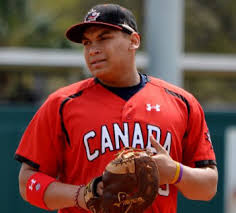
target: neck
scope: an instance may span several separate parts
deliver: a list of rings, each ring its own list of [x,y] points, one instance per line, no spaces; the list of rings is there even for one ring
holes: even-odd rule
[[[128,69],[125,73],[127,74],[119,75],[116,77],[115,78],[113,77],[110,79],[103,79],[99,78],[99,80],[102,84],[113,87],[129,87],[137,85],[140,83],[140,77],[138,72],[136,68],[133,71],[129,70]]]

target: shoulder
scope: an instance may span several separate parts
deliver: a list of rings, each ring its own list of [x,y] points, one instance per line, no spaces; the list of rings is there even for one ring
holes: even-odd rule
[[[83,90],[87,89],[94,86],[97,83],[94,80],[94,78],[88,78],[90,79],[83,80],[67,86],[61,88],[57,90],[51,94],[49,95],[48,100],[63,100],[68,97],[76,94]]]
[[[176,100],[179,104],[181,102],[185,104],[186,107],[189,115],[192,111],[192,113],[195,114],[195,112],[201,112],[203,111],[201,106],[197,99],[190,93],[184,89],[172,84],[160,79],[152,77],[150,77],[150,83],[155,86],[159,88],[159,90],[162,90],[162,94],[163,94],[170,97],[172,100]],[[173,98],[175,99],[172,99]]]
[[[153,77],[149,77],[150,79],[150,83],[157,87],[158,87],[164,90],[166,93],[171,94],[175,96],[181,96],[186,99],[190,101],[195,98],[192,94],[184,89],[173,84],[167,82],[163,80]]]
[[[42,106],[56,109],[60,107],[60,106],[63,102],[64,101],[72,96],[77,94],[81,91],[88,89],[94,86],[96,83],[94,80],[94,78],[88,78],[90,79],[83,80],[67,86],[60,88],[54,92],[50,94]]]
[[[36,113],[33,120],[37,120],[46,121],[49,119],[60,123],[60,111],[64,104],[68,99],[69,98],[77,94],[81,91],[91,87],[96,84],[93,78],[89,78],[89,79],[84,80],[67,86],[59,89],[49,95],[47,99],[44,102],[39,108]],[[41,119],[43,118],[48,118],[46,119]]]

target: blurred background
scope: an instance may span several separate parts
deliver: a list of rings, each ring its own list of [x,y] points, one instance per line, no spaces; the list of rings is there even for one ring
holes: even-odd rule
[[[234,165],[236,148],[234,144],[236,139],[236,4],[236,0],[184,0],[119,0],[115,1],[97,0],[59,0],[55,1],[49,0],[34,1],[26,0],[0,0],[0,138],[2,146],[1,153],[1,184],[4,192],[1,196],[0,212],[6,213],[17,212],[31,213],[44,212],[25,203],[19,196],[17,178],[20,165],[13,160],[14,153],[23,132],[35,112],[49,94],[59,88],[86,78],[90,76],[83,59],[83,51],[81,46],[70,42],[64,36],[66,29],[82,20],[87,11],[94,5],[100,3],[117,3],[132,10],[137,19],[139,31],[142,36],[142,45],[137,54],[137,65],[140,72],[149,74],[161,78],[184,88],[195,96],[203,106],[217,157],[219,173],[219,183],[217,196],[210,202],[188,201],[180,195],[178,207],[178,212],[196,212],[236,213],[236,170]]]

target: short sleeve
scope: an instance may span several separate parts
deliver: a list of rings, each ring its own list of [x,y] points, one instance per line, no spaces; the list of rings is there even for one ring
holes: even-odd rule
[[[183,142],[183,163],[191,167],[201,167],[209,165],[214,165],[216,164],[216,160],[214,151],[210,136],[209,130],[206,122],[204,113],[202,108],[196,99],[192,96],[191,97],[189,101],[190,108],[188,120],[188,124],[187,131],[184,137]]]
[[[62,156],[62,152],[64,144],[64,137],[61,130],[59,109],[60,107],[60,100],[50,97],[49,97],[43,105],[39,109],[36,113],[26,129],[22,137],[18,147],[15,154],[15,159],[21,162],[24,162],[28,164],[38,170],[54,177],[56,177],[61,167]]]

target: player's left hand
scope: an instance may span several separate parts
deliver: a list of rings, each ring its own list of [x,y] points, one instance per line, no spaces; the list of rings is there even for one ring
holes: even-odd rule
[[[171,157],[163,146],[156,141],[152,135],[150,138],[150,140],[152,145],[156,150],[157,152],[158,153],[153,156],[152,157],[157,165],[158,169],[159,169],[160,181],[160,185],[166,184],[170,184],[173,179],[175,175],[176,169],[176,163]]]

